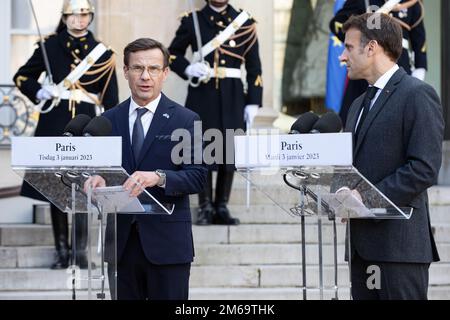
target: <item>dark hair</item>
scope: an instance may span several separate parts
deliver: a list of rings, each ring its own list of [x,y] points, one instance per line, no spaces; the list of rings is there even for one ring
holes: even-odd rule
[[[60,33],[64,30],[68,28],[67,27],[63,20],[63,16],[61,16],[60,20],[57,27],[55,31],[58,35]]]
[[[344,33],[353,28],[359,30],[361,33],[360,47],[365,47],[370,41],[375,40],[384,50],[389,57],[396,63],[402,54],[402,30],[400,24],[391,17],[385,14],[375,13],[366,13],[364,14],[350,17],[344,25],[343,30]]]
[[[161,43],[153,39],[149,38],[140,38],[130,43],[125,47],[124,52],[124,65],[128,67],[130,53],[154,49],[159,49],[163,53],[164,59],[164,69],[169,65],[169,59],[170,55],[168,49]]]

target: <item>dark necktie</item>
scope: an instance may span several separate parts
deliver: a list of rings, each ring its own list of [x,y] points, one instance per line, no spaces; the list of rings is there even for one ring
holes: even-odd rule
[[[136,161],[137,161],[144,142],[144,132],[141,120],[142,116],[149,110],[146,108],[138,108],[137,111],[137,117],[134,124],[133,128],[132,137],[132,150]]]
[[[358,135],[365,119],[370,109],[372,99],[374,98],[378,90],[378,88],[373,86],[369,86],[367,90],[360,110],[362,109],[363,111],[360,118],[355,134],[355,142],[357,141]]]

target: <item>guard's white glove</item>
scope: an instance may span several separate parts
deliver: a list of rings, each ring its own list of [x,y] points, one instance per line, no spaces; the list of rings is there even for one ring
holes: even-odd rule
[[[193,77],[199,78],[201,79],[206,78],[209,73],[209,67],[203,63],[201,62],[198,62],[191,64],[185,69],[185,73],[188,77],[192,78]]]
[[[412,76],[418,79],[423,81],[425,80],[426,70],[425,68],[418,68],[412,71]]]
[[[257,105],[251,104],[253,105],[247,105],[244,110],[244,119],[249,126],[251,127],[253,123],[253,121],[258,112],[259,106]]]
[[[46,100],[54,99],[53,98],[54,96],[52,92],[46,88],[43,87],[37,92],[36,97],[39,101]]]

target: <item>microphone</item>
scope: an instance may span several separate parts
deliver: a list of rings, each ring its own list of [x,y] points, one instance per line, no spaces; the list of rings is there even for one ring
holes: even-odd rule
[[[81,136],[83,130],[91,120],[91,119],[92,118],[85,114],[79,114],[70,121],[69,122],[64,129],[64,131],[63,136],[70,137],[77,136]]]
[[[322,115],[318,121],[314,124],[310,133],[336,133],[341,131],[342,129],[342,122],[340,118],[336,113],[332,112],[328,112],[323,115]]]
[[[94,117],[84,129],[82,133],[82,135],[86,137],[93,136],[109,136],[112,130],[112,125],[108,118],[107,118],[103,116],[96,116],[98,117]]]
[[[315,123],[319,120],[319,116],[316,114],[312,112],[306,112],[299,116],[299,117],[294,123],[291,127],[289,134],[297,134],[310,133]]]

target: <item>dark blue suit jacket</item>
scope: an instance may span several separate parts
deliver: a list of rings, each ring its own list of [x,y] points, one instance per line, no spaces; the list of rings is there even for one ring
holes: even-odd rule
[[[122,166],[130,175],[136,171],[153,171],[157,169],[164,170],[167,176],[165,188],[155,187],[146,189],[162,203],[175,203],[175,209],[172,215],[136,215],[141,243],[146,257],[151,263],[160,265],[171,264],[179,264],[192,262],[194,253],[189,195],[202,191],[206,180],[207,170],[205,166],[201,164],[185,164],[175,165],[171,159],[172,148],[179,143],[171,140],[172,133],[177,129],[187,129],[194,138],[194,122],[201,120],[197,114],[171,101],[163,93],[146,136],[139,158],[135,159],[131,148],[129,122],[129,114],[130,98],[104,114],[112,123],[112,136],[122,136]],[[118,214],[117,221],[117,260],[119,264],[130,233],[132,215]],[[194,147],[189,156],[193,159]]]

